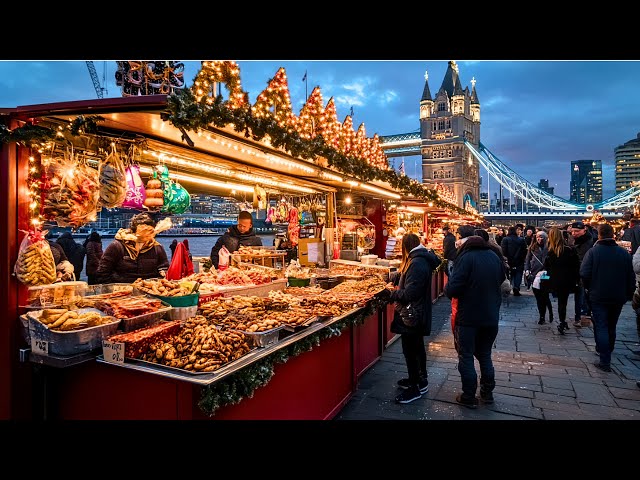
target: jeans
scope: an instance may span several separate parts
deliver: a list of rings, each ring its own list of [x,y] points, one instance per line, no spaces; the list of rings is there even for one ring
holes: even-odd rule
[[[426,350],[422,333],[412,333],[410,334],[401,334],[402,349],[406,364],[410,383],[414,385],[418,385],[421,377],[427,377],[426,362]]]
[[[611,353],[614,349],[616,337],[616,328],[623,304],[608,304],[592,302],[592,319],[594,330],[594,336],[596,344],[596,350],[600,355],[600,364],[605,365],[610,365],[611,359]]]
[[[474,357],[479,361],[481,375],[480,382],[481,390],[485,392],[492,392],[495,387],[495,372],[491,357],[491,351],[498,332],[498,326],[492,327],[479,327],[455,324],[454,333],[455,341],[458,347],[458,370],[461,376],[463,396],[469,398],[475,397],[478,381],[474,361]]]
[[[548,310],[549,314],[549,320],[551,321],[553,318],[553,313],[552,304],[549,296],[549,292],[538,289],[534,287],[532,290],[536,299],[537,306],[539,313],[540,318],[544,318],[547,310]]]
[[[556,296],[558,305],[558,316],[560,322],[566,322],[566,316],[568,300],[570,294],[567,292],[556,292]]]
[[[589,314],[589,307],[584,288],[583,286],[579,286],[574,294],[574,304],[575,320],[580,321],[581,316]]]
[[[522,282],[524,267],[525,266],[517,266],[519,267],[512,268],[511,271],[511,284],[513,289],[515,290],[519,290],[521,286]]]

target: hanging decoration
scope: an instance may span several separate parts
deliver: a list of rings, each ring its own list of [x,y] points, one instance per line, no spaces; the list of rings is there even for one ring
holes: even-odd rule
[[[185,212],[189,207],[191,203],[191,199],[189,194],[185,188],[170,178],[168,167],[165,165],[160,165],[155,168],[158,171],[161,182],[162,182],[164,203],[160,211],[164,213],[175,214],[180,214]],[[154,177],[156,173],[154,170]]]
[[[163,187],[163,182],[158,177],[158,173],[154,169],[153,175],[147,182],[145,189],[145,198],[143,203],[146,208],[151,211],[159,211],[165,205],[165,191]]]
[[[239,67],[235,61],[203,61],[202,66],[195,79],[191,89],[196,98],[196,102],[201,102],[203,98],[206,104],[213,104],[219,95],[214,91],[217,84],[224,84],[229,93],[229,98],[226,103],[229,108],[239,108],[249,105],[248,94],[242,90],[239,72]]]
[[[115,208],[122,205],[126,197],[127,187],[126,170],[122,159],[116,147],[115,143],[111,143],[111,150],[105,159],[100,161],[99,170],[99,180],[100,186],[99,205],[108,208]]]
[[[146,95],[164,94],[168,94],[184,86],[184,77],[183,79],[184,66],[183,62],[156,60],[150,61],[116,61],[118,67],[115,74],[116,84],[121,87],[123,97]]]
[[[50,128],[40,126],[31,124],[26,124],[11,130],[4,124],[0,123],[0,144],[15,142],[25,146],[29,146],[36,143],[44,143],[49,141],[55,137],[55,131]]]

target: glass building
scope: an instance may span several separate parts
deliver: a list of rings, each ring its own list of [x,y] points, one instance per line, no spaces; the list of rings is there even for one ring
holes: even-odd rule
[[[570,200],[570,201],[581,204],[590,204],[602,201],[602,164],[601,160],[579,160],[571,162]]]

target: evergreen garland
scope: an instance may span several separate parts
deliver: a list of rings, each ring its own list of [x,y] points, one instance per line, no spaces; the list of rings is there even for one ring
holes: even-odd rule
[[[203,387],[198,405],[202,412],[212,417],[221,406],[239,404],[245,397],[252,398],[256,388],[266,385],[274,375],[274,366],[279,363],[286,363],[290,357],[294,357],[311,350],[320,345],[322,341],[341,334],[344,329],[352,325],[363,324],[366,318],[379,308],[387,304],[383,301],[375,297],[366,307],[343,319],[330,325],[287,346],[277,350],[272,354],[257,361],[221,380],[210,385]]]
[[[394,169],[381,169],[373,167],[364,159],[343,154],[329,145],[320,134],[311,140],[305,140],[296,132],[289,132],[286,127],[281,127],[272,116],[259,118],[253,115],[249,104],[239,108],[229,108],[221,95],[217,96],[211,105],[204,100],[198,101],[189,88],[175,89],[167,98],[167,110],[160,115],[162,119],[169,122],[182,132],[184,140],[193,145],[186,132],[191,131],[197,132],[211,125],[221,128],[229,124],[233,124],[235,131],[243,133],[245,137],[258,141],[269,135],[271,143],[274,147],[283,149],[293,156],[313,161],[318,157],[327,158],[328,166],[364,182],[380,180],[388,183],[397,190],[460,214],[468,214],[465,210],[441,199],[435,190],[426,188],[420,183],[404,175],[399,175]]]
[[[0,122],[0,144],[15,142],[25,146],[27,146],[33,143],[41,143],[49,141],[55,137],[55,132],[51,128],[28,124],[16,128],[11,130]]]

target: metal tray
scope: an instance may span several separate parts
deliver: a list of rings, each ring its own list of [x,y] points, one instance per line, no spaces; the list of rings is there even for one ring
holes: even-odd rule
[[[317,317],[312,317],[303,323],[301,324],[293,325],[287,324],[283,325],[284,329],[290,332],[297,332],[306,328],[312,324],[317,322],[321,320],[321,318],[316,316]]]
[[[279,340],[280,331],[284,328],[284,324],[273,329],[257,332],[250,332],[242,330],[234,329],[230,329],[228,330],[244,334],[246,337],[250,338],[254,346],[259,347],[265,347],[271,345],[275,343]]]
[[[188,370],[176,367],[171,367],[163,364],[150,362],[145,360],[135,359],[127,357],[125,359],[126,364],[145,366],[176,373],[195,376],[204,375],[214,375],[221,370],[233,365],[242,360],[253,352],[257,350],[254,346],[249,352],[235,360],[222,365],[216,370],[211,372],[195,371]]]
[[[48,341],[48,351],[50,354],[63,356],[72,355],[93,350],[102,347],[102,340],[114,334],[117,330],[120,320],[117,319],[113,322],[83,329],[61,332],[51,330],[37,319],[42,315],[42,311],[36,311],[26,314],[29,320],[29,331],[31,339]],[[88,311],[97,311],[96,309],[88,308],[76,310],[81,313]],[[107,315],[103,312],[99,312],[104,316]]]
[[[171,311],[173,307],[160,299],[147,295],[139,295],[142,297],[161,301],[165,307],[153,312],[133,317],[120,319],[122,332],[129,332],[140,328],[153,326],[159,323],[164,318],[167,313]]]

